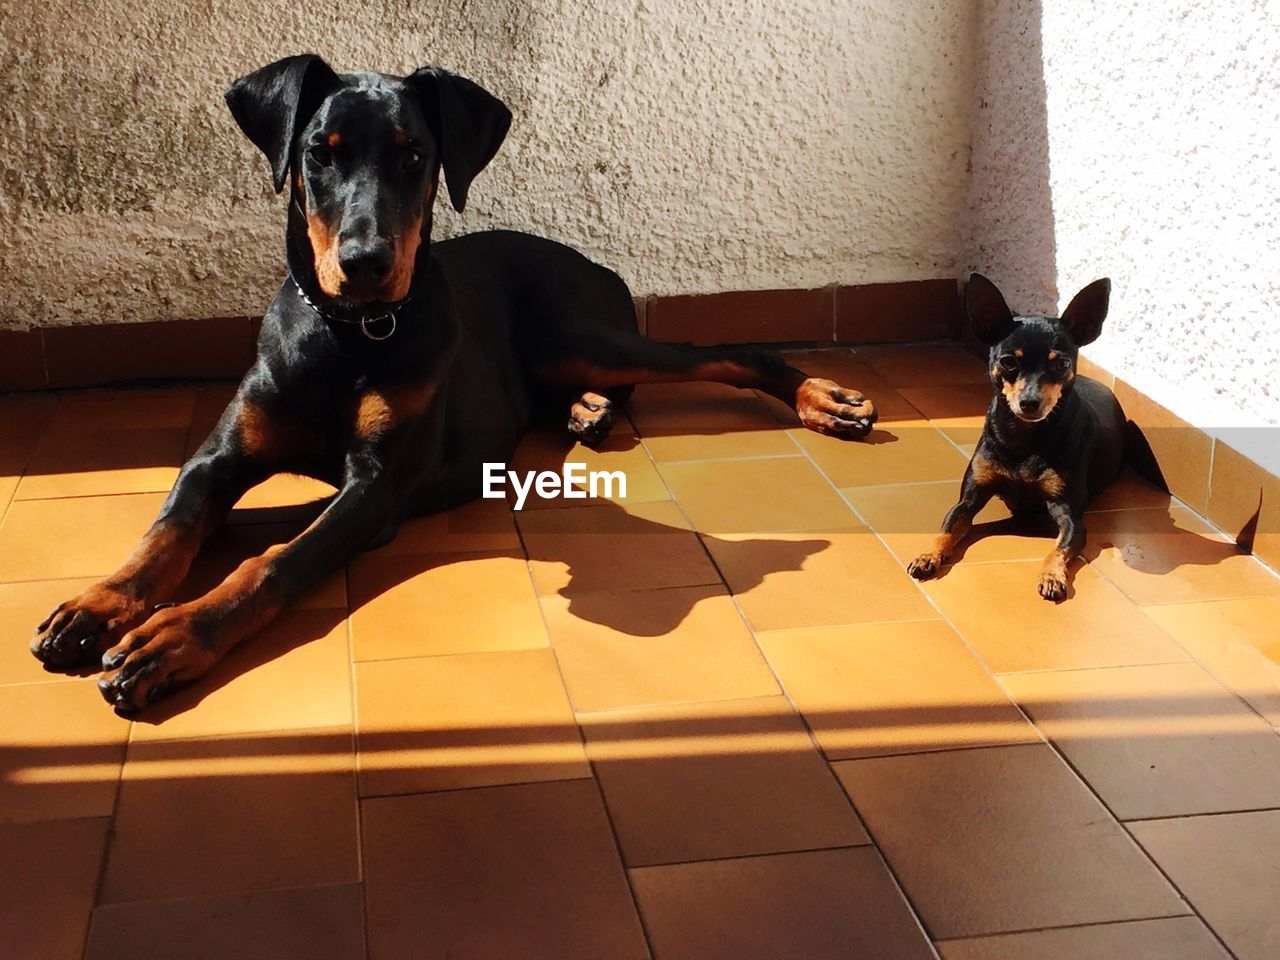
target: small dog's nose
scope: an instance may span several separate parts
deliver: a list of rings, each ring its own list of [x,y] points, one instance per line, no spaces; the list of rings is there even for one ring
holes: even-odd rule
[[[1041,404],[1039,397],[1028,397],[1024,396],[1019,399],[1019,405],[1022,412],[1030,414],[1038,411]]]
[[[380,241],[348,240],[341,243],[338,254],[339,265],[349,281],[356,284],[378,283],[384,281],[391,270],[394,260],[394,252],[391,244]]]

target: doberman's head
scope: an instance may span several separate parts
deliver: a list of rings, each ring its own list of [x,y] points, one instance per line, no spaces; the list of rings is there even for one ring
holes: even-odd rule
[[[300,55],[278,60],[234,82],[224,97],[243,133],[268,157],[276,191],[281,192],[292,171],[289,228],[289,264],[299,282],[339,306],[394,303],[408,296],[418,258],[429,242],[434,197],[442,166],[453,208],[462,212],[471,180],[490,162],[508,131],[512,115],[503,103],[470,80],[431,66],[402,77],[373,73],[336,74],[318,55]]]
[[[1024,422],[1033,423],[1046,419],[1070,391],[1080,347],[1092,342],[1100,335],[1108,307],[1110,288],[1110,279],[1099,279],[1082,289],[1071,301],[1061,318],[1038,316],[1015,316],[994,283],[975,272],[970,278],[965,293],[965,310],[973,331],[980,341],[990,346],[989,371],[993,385],[1000,391],[1015,417]]]

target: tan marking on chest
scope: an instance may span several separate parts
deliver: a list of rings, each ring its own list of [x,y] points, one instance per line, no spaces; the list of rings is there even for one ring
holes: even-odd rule
[[[355,420],[355,432],[358,437],[371,437],[386,433],[424,409],[436,391],[436,383],[429,383],[373,389],[362,394],[358,402]]]
[[[253,458],[271,462],[314,455],[320,451],[321,445],[316,434],[305,429],[290,419],[269,415],[259,407],[246,401],[241,401],[237,418],[237,426],[241,447],[245,454]]]
[[[1051,499],[1059,497],[1065,492],[1066,482],[1054,469],[1048,468],[1038,473],[1025,469],[1013,471],[989,459],[975,457],[971,464],[974,481],[980,486],[991,486],[1003,483],[1034,487],[1045,497]]]

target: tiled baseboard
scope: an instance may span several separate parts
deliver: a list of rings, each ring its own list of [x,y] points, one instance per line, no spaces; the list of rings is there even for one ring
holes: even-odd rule
[[[847,343],[906,342],[954,337],[959,327],[958,284],[952,279],[832,287],[813,290],[775,290],[642,298],[636,304],[640,329],[655,340],[706,344],[720,342],[764,342]],[[258,319],[239,317],[140,323],[56,327],[23,331],[0,331],[0,391],[89,387],[160,380],[232,378],[241,376],[253,360]]]

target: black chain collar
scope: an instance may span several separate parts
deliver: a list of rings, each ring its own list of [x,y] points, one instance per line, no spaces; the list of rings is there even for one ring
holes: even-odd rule
[[[390,338],[396,330],[398,314],[412,301],[412,297],[407,296],[399,301],[388,311],[380,314],[358,318],[350,318],[328,313],[312,301],[306,294],[299,283],[291,276],[292,281],[299,296],[305,304],[323,320],[336,323],[358,324],[363,334],[371,340],[380,341]],[[385,324],[385,331],[381,329]]]

